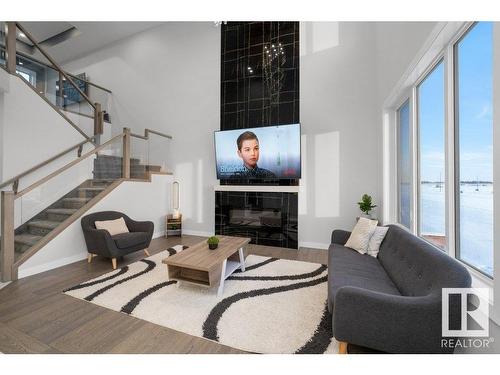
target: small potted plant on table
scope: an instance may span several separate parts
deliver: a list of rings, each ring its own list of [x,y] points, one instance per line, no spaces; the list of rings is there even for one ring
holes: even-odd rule
[[[361,200],[358,204],[360,209],[363,213],[362,217],[372,219],[372,215],[370,213],[371,210],[377,206],[372,204],[372,198],[369,194],[364,194],[361,199]]]
[[[213,250],[217,249],[219,242],[219,238],[215,236],[210,236],[207,241],[209,248],[209,249]]]

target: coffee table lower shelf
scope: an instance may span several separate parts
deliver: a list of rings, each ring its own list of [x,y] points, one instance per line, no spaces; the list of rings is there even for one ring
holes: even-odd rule
[[[177,285],[179,288],[181,282],[185,282],[209,288],[218,286],[217,295],[220,296],[223,294],[224,280],[226,279],[238,269],[245,271],[245,260],[243,250],[241,247],[236,254],[236,257],[232,257],[223,261],[223,263],[216,269],[208,271],[195,269],[191,267],[167,264],[168,276],[168,280],[177,280]],[[231,260],[236,258],[240,261]]]

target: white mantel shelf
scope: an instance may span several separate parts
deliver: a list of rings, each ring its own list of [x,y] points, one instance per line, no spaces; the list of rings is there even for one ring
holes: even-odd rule
[[[262,185],[264,186],[256,185],[214,185],[214,191],[228,191],[251,192],[278,192],[295,193],[299,193],[299,186],[280,186]]]

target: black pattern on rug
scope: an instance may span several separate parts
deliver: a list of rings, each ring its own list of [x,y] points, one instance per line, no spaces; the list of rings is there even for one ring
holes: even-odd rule
[[[271,264],[282,259],[276,258],[259,257],[251,261],[245,272],[237,271],[229,278],[233,289],[231,296],[210,299],[210,293],[204,296],[208,305],[201,304],[202,313],[196,313],[197,301],[190,298],[196,298],[196,293],[186,294],[187,317],[191,314],[196,324],[191,327],[179,307],[185,303],[182,297],[183,291],[168,286],[176,284],[177,280],[168,280],[160,268],[162,259],[172,256],[189,247],[177,245],[149,258],[137,261],[120,269],[68,289],[69,295],[142,319],[192,335],[205,338],[249,352],[260,353],[284,352],[289,353],[320,353],[331,352],[333,342],[331,324],[331,316],[324,307],[324,295],[326,291],[327,271],[326,265],[312,264],[300,266],[293,272],[279,264]],[[299,323],[300,334],[291,346],[286,336],[276,343],[264,343],[249,341],[240,346],[234,341],[235,336],[225,336],[232,330],[226,326],[226,319],[231,315],[229,309],[237,302],[245,300],[254,303],[255,299],[249,301],[248,298],[284,293],[302,288],[297,297],[315,295],[319,298],[310,301],[314,304],[313,320],[308,320],[307,328],[301,329]],[[170,304],[174,313],[171,318],[158,313],[158,308],[168,307]],[[271,301],[278,301],[277,312],[281,307],[281,298],[288,298],[284,295]],[[263,281],[259,290],[259,283],[252,288],[250,283]],[[254,276],[247,276],[250,270],[257,270]],[[298,324],[297,320],[292,317],[291,324]],[[294,330],[289,334],[299,334]],[[264,288],[267,282],[273,283]],[[167,296],[167,300],[158,296]],[[267,332],[259,332],[267,336]],[[281,329],[288,329],[285,325]],[[104,294],[101,298],[95,298]]]
[[[278,280],[276,281],[291,280],[297,280],[314,277],[319,275],[324,272],[328,268],[324,265],[322,265],[314,271],[308,273],[292,275],[272,276],[230,276],[225,279],[228,280],[248,280],[269,281],[273,281]]]
[[[84,288],[95,285],[111,280],[128,272],[129,268],[130,267],[126,266],[122,268],[116,274],[97,280],[90,282],[84,283],[71,287],[67,289],[63,290],[63,292],[67,292],[70,291]]]
[[[221,301],[212,309],[204,323],[202,328],[203,330],[203,337],[219,342],[217,326],[225,311],[233,304],[244,299],[284,292],[314,286],[327,281],[327,276],[323,276],[323,277],[305,282],[297,283],[284,286],[252,290],[247,292],[241,292],[226,298]]]
[[[169,253],[169,257],[170,256],[177,254],[177,250],[175,248],[171,247],[172,248],[168,248],[167,251]],[[183,245],[182,246],[182,250],[184,250],[188,248],[189,248],[189,246]],[[182,245],[177,245],[180,246]]]
[[[116,282],[106,286],[85,297],[84,299],[90,302],[91,301],[98,296],[107,291],[118,285],[135,278],[139,277],[144,274],[150,271],[156,267],[156,263],[152,261],[145,259],[139,261],[147,264],[147,265],[146,269],[138,273],[122,279],[117,281]]]
[[[328,310],[328,303],[326,300],[325,306],[321,320],[318,326],[310,340],[302,347],[295,352],[295,354],[320,354],[324,353],[327,349],[331,342],[333,337],[332,330],[332,316]]]
[[[270,258],[262,262],[254,264],[254,265],[246,267],[245,270],[245,272],[260,268],[261,267],[278,260],[278,258]],[[233,272],[235,273],[242,273],[241,269],[238,269]]]
[[[142,300],[160,289],[169,285],[176,284],[178,281],[172,280],[173,281],[168,281],[157,284],[147,289],[136,296],[123,306],[120,311],[129,314],[131,314],[133,311],[139,304]]]

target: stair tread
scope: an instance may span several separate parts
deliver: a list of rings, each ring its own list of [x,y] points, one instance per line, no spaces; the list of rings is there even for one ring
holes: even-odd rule
[[[90,191],[102,191],[106,188],[105,187],[101,187],[91,186],[89,187],[84,187],[78,188],[78,190],[85,191],[85,190]]]
[[[28,222],[28,226],[32,226],[47,229],[54,229],[61,224],[61,222],[46,220],[36,220],[34,221]]]
[[[46,211],[47,213],[60,214],[66,214],[71,215],[78,211],[77,210],[77,209],[59,208],[54,208],[50,209],[47,209]]]
[[[71,202],[87,202],[91,200],[91,198],[81,197],[69,197],[65,198],[62,198],[62,201]]]
[[[95,178],[89,181],[96,183],[94,182],[101,183],[111,183],[115,181],[115,179],[109,178]]]
[[[15,235],[14,238],[15,242],[22,244],[27,245],[33,246],[35,244],[43,238],[43,236],[40,236],[27,233],[21,233],[23,234]]]

